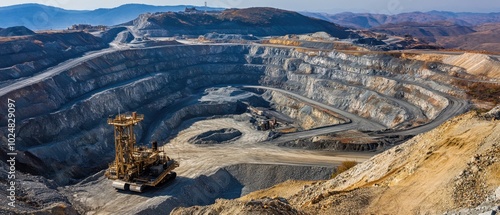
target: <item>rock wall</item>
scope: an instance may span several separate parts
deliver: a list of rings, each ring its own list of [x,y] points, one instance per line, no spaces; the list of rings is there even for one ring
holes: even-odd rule
[[[0,74],[0,81],[4,81],[24,77],[30,76],[47,68],[68,59],[76,57],[88,51],[100,49],[107,47],[108,45],[100,39],[89,34],[81,32],[76,32],[72,33],[56,33],[38,34],[31,36],[23,37],[5,42],[0,42]]]
[[[337,114],[329,112],[323,109],[321,109],[307,105],[301,102],[286,96],[279,92],[271,91],[272,92],[267,92],[265,96],[273,103],[274,107],[277,111],[285,114],[296,120],[296,122],[302,129],[309,130],[309,129],[333,125],[346,123],[348,120]]]
[[[412,126],[421,124],[433,119],[448,105],[448,100],[443,94],[459,95],[463,97],[463,91],[457,89],[450,84],[449,74],[445,74],[447,67],[443,65],[436,65],[435,71],[424,68],[421,62],[401,60],[386,56],[361,56],[348,55],[336,52],[315,54],[280,48],[272,48],[261,46],[255,46],[249,51],[252,55],[247,57],[247,61],[254,63],[260,63],[267,64],[266,76],[262,81],[262,83],[294,91],[307,97],[362,116],[373,119],[389,127],[394,127],[408,125]]]
[[[246,49],[240,46],[178,46],[174,47],[139,50],[117,51],[89,61],[41,82],[12,92],[4,96],[16,100],[17,107],[18,133],[17,148],[30,153],[39,160],[24,160],[31,166],[38,166],[37,173],[56,179],[61,184],[71,183],[73,178],[80,178],[106,166],[113,158],[114,145],[111,139],[112,128],[106,124],[106,118],[118,112],[137,111],[146,115],[146,121],[137,128],[138,139],[142,137],[144,131],[143,127],[148,126],[164,107],[175,104],[180,99],[188,96],[197,89],[222,84],[257,84],[263,72],[263,67],[258,65],[245,65],[241,52]],[[88,157],[101,157],[103,160],[92,160]],[[35,165],[40,159],[46,166]]]
[[[161,140],[167,138],[170,131],[187,118],[232,112],[234,107],[223,108],[213,113],[208,106],[178,112],[166,123],[162,122],[165,108],[178,103],[198,90],[217,85],[262,84],[286,89],[324,103],[359,115],[391,127],[415,126],[428,122],[437,116],[448,104],[447,94],[461,94],[449,82],[445,72],[446,64],[423,68],[419,62],[407,61],[387,56],[357,56],[338,53],[313,53],[287,48],[280,48],[258,45],[176,45],[161,47],[115,51],[87,61],[54,76],[4,95],[0,99],[10,98],[16,100],[17,130],[17,148],[25,153],[24,165],[32,167],[31,172],[52,178],[61,184],[72,183],[89,174],[105,167],[113,158],[114,145],[110,135],[112,131],[105,121],[108,116],[121,112],[137,111],[145,114],[146,119],[137,129],[139,140],[146,134]],[[310,115],[302,117],[305,126],[316,126],[339,121],[324,114],[312,111]],[[6,127],[5,115],[0,115],[0,127]],[[0,110],[7,110],[6,103],[0,103]],[[93,160],[89,157],[99,157],[103,159]],[[311,123],[315,119],[322,119],[316,123]],[[145,133],[150,130],[156,131],[152,133]],[[8,129],[0,129],[3,133]]]

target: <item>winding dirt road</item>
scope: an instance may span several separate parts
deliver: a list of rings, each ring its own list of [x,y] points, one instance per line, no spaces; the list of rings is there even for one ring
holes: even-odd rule
[[[278,143],[286,142],[298,139],[306,138],[336,132],[358,129],[377,131],[383,131],[373,135],[378,137],[398,135],[404,136],[409,135],[415,135],[429,131],[437,127],[452,117],[465,112],[469,107],[469,102],[465,100],[455,98],[436,91],[433,92],[436,93],[447,98],[450,104],[445,109],[441,111],[437,117],[430,122],[423,125],[404,130],[396,131],[384,131],[386,127],[378,123],[330,106],[315,101],[293,92],[271,87],[246,85],[242,88],[249,88],[270,90],[280,92],[306,103],[320,107],[338,113],[351,120],[351,123],[327,127],[305,131],[298,132],[284,135],[273,141],[273,142]]]

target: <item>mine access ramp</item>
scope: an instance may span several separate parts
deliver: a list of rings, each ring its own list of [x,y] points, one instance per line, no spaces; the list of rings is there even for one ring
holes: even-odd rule
[[[112,186],[120,190],[128,190],[136,192],[142,192],[146,186],[154,187],[167,181],[175,179],[176,173],[172,171],[179,166],[178,162],[168,157],[165,152],[163,147],[158,147],[157,142],[153,142],[151,148],[144,146],[137,146],[134,130],[134,126],[144,119],[144,115],[134,112],[130,115],[119,114],[113,118],[108,118],[107,123],[114,126],[115,158],[114,162],[110,164],[108,170],[104,173],[108,179],[113,180]]]

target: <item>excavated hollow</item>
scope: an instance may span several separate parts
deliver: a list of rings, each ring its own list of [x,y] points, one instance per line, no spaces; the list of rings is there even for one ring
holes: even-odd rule
[[[113,159],[114,149],[111,127],[106,124],[106,118],[114,113],[135,111],[145,114],[145,121],[137,127],[137,139],[150,140],[149,136],[154,136],[160,142],[169,138],[168,134],[183,121],[202,116],[233,114],[241,111],[236,103],[227,102],[198,104],[198,91],[214,86],[263,85],[287,90],[342,110],[350,112],[379,124],[386,128],[406,128],[421,125],[433,120],[449,105],[448,95],[460,94],[450,83],[444,65],[434,70],[423,69],[421,62],[407,61],[385,56],[354,56],[338,53],[309,53],[289,48],[248,45],[178,45],[141,49],[116,50],[88,60],[34,83],[4,94],[1,99],[11,98],[16,100],[18,117],[18,149],[24,152],[21,156],[31,172],[49,177],[60,184],[74,183],[85,177],[102,169]],[[275,102],[283,102],[284,98],[274,94]],[[0,104],[0,108],[5,108],[5,104]]]

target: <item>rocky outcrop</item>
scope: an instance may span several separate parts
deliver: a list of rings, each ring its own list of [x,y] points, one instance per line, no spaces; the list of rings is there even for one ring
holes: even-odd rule
[[[500,106],[498,106],[494,108],[483,115],[486,119],[493,119],[500,120]]]
[[[232,201],[224,199],[217,199],[215,204],[205,207],[201,211],[198,207],[182,208],[177,208],[170,214],[177,215],[199,215],[207,213],[208,211],[216,213],[216,211],[223,211],[222,215],[223,214],[269,214],[292,215],[304,215],[306,214],[296,209],[290,205],[286,199],[279,197],[269,198],[271,197],[267,197],[262,199],[258,199],[247,202]]]
[[[499,137],[498,132],[500,128],[497,123],[481,119],[473,113],[468,113],[454,118],[433,131],[420,135],[369,160],[338,176],[334,179],[319,186],[317,192],[325,187],[325,191],[314,193],[317,188],[307,189],[295,196],[291,202],[300,202],[308,208],[313,211],[325,204],[329,204],[342,196],[343,191],[369,194],[380,200],[364,209],[364,213],[377,213],[382,210],[386,213],[405,213],[414,210],[418,210],[422,212],[438,213],[466,206],[477,206],[484,201],[498,202],[498,199],[487,200],[487,196],[494,193],[500,182],[496,176],[499,162],[496,158],[499,153],[498,141]],[[398,203],[394,204],[386,197],[398,195]],[[385,205],[384,209],[377,209],[381,205]],[[460,154],[460,158],[454,155]],[[400,204],[405,206],[400,208]]]
[[[293,119],[301,128],[306,130],[315,128],[334,125],[349,122],[349,120],[336,113],[316,107],[310,106],[292,98],[286,96],[279,92],[271,91],[272,92],[267,92],[265,96],[273,103],[273,107],[278,111],[287,115]]]
[[[67,197],[61,194],[57,189],[57,185],[52,180],[48,180],[40,176],[35,176],[16,171],[15,175],[16,177],[14,182],[16,183],[13,187],[8,183],[6,183],[9,175],[8,172],[9,167],[5,163],[0,162],[1,167],[0,170],[0,177],[2,177],[2,183],[0,183],[0,187],[1,189],[0,194],[5,197],[0,200],[0,214],[30,214],[26,211],[31,211],[31,214],[49,214],[59,213],[71,215],[75,215],[78,214],[69,201]],[[11,201],[7,198],[12,190],[15,192],[15,208],[8,205]]]

